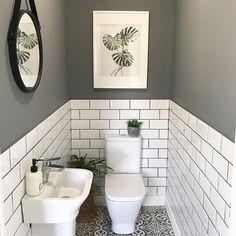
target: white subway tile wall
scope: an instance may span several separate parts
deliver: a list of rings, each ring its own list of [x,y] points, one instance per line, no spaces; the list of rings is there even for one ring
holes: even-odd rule
[[[230,209],[230,196],[232,175],[233,155],[233,149],[234,143],[224,137],[218,132],[170,100],[169,138],[168,145],[168,163],[167,186],[167,201],[173,213],[182,236],[190,236],[194,235],[203,236],[227,236],[228,230],[228,221]]]
[[[156,196],[161,197],[164,199],[166,187],[167,150],[168,130],[169,108],[169,100],[71,100],[72,128],[72,154],[83,155],[87,152],[89,157],[104,158],[104,138],[107,133],[118,133],[122,134],[127,133],[127,126],[126,121],[129,119],[137,119],[142,120],[143,123],[141,133],[143,138],[142,157],[142,167],[141,169],[144,179],[148,196]],[[104,198],[104,176],[99,176],[95,178],[96,183],[99,187],[97,194],[99,199]]]
[[[9,236],[22,236],[31,235],[30,224],[23,224],[21,204],[21,200],[25,194],[25,175],[31,166],[32,158],[37,158],[61,157],[60,163],[63,164],[71,152],[71,136],[70,132],[71,126],[70,102],[67,102],[25,136],[3,153],[0,156],[0,170],[3,186],[3,204],[4,226],[4,235]],[[79,106],[83,106],[81,102]]]
[[[5,235],[10,236],[14,235],[19,236],[31,235],[30,225],[23,223],[21,207],[21,200],[25,193],[25,175],[31,164],[32,158],[45,158],[61,156],[61,164],[65,163],[70,154],[84,155],[88,153],[88,157],[104,158],[104,138],[107,133],[114,133],[127,134],[127,127],[126,120],[131,119],[140,119],[143,123],[141,133],[143,137],[142,144],[142,165],[141,170],[146,188],[146,193],[149,205],[156,203],[158,198],[160,204],[164,204],[165,196],[167,191],[167,200],[183,236],[227,236],[230,208],[230,194],[232,178],[233,156],[233,143],[203,122],[170,100],[132,100],[71,100],[56,111],[6,151],[0,155],[0,170],[3,186],[3,210]],[[97,198],[99,202],[104,200],[104,175],[102,174],[94,179],[98,187]]]

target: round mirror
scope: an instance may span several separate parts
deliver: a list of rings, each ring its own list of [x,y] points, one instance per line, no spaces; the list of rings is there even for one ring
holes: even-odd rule
[[[42,43],[39,26],[33,14],[29,11],[20,11],[19,18],[18,16],[17,26],[14,30],[14,39],[9,44],[10,58],[11,66],[15,80],[18,85],[22,91],[27,92],[33,92],[38,86],[41,78],[42,66]]]

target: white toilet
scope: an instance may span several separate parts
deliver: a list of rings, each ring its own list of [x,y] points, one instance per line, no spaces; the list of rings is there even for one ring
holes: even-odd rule
[[[108,135],[106,138],[106,160],[107,166],[111,167],[113,170],[108,170],[108,173],[105,177],[105,195],[107,207],[112,221],[112,231],[118,234],[130,234],[134,232],[135,228],[135,222],[139,213],[145,194],[145,189],[141,174],[140,175],[141,157],[141,137],[131,137],[124,135]]]

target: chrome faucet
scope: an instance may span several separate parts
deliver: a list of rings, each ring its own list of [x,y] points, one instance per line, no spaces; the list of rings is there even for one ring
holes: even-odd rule
[[[51,171],[55,172],[56,171],[63,171],[65,167],[61,165],[53,164],[51,162],[56,160],[60,160],[60,157],[54,157],[56,158],[43,159],[39,161],[43,161],[42,168],[43,183],[47,183],[49,178],[49,175]]]

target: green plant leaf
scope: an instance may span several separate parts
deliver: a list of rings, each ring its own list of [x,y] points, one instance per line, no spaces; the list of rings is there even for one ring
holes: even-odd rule
[[[122,43],[121,36],[119,33],[117,34],[113,37],[113,36],[107,34],[103,36],[103,43],[108,49],[112,51],[117,50],[122,46]]]
[[[129,42],[134,42],[139,36],[139,32],[136,28],[129,26],[131,27],[127,27],[121,30],[120,35],[121,35],[122,43],[123,45],[128,46]]]
[[[28,60],[30,57],[30,53],[22,50],[17,49],[17,53],[18,63],[19,65],[23,65],[27,60],[28,62]]]
[[[128,67],[131,66],[134,60],[133,56],[132,55],[128,50],[123,50],[125,51],[119,52],[112,54],[112,59],[113,57],[114,62],[120,66],[124,67]]]
[[[112,169],[112,168],[106,166],[106,164],[105,159],[93,159],[87,158],[87,154],[83,155],[85,156],[78,157],[77,155],[71,155],[70,161],[68,163],[69,167],[72,168],[76,168],[87,169],[91,171],[95,174],[100,172],[103,173],[101,170],[102,169],[107,169],[105,168]]]
[[[142,122],[137,121],[139,120],[132,119],[134,120],[129,120],[126,122],[129,127],[139,127],[144,123]]]
[[[36,34],[32,34],[28,35],[24,32],[21,31],[20,33],[20,37],[19,35],[18,39],[22,47],[24,47],[26,49],[32,49],[36,46],[38,45],[38,39]]]

